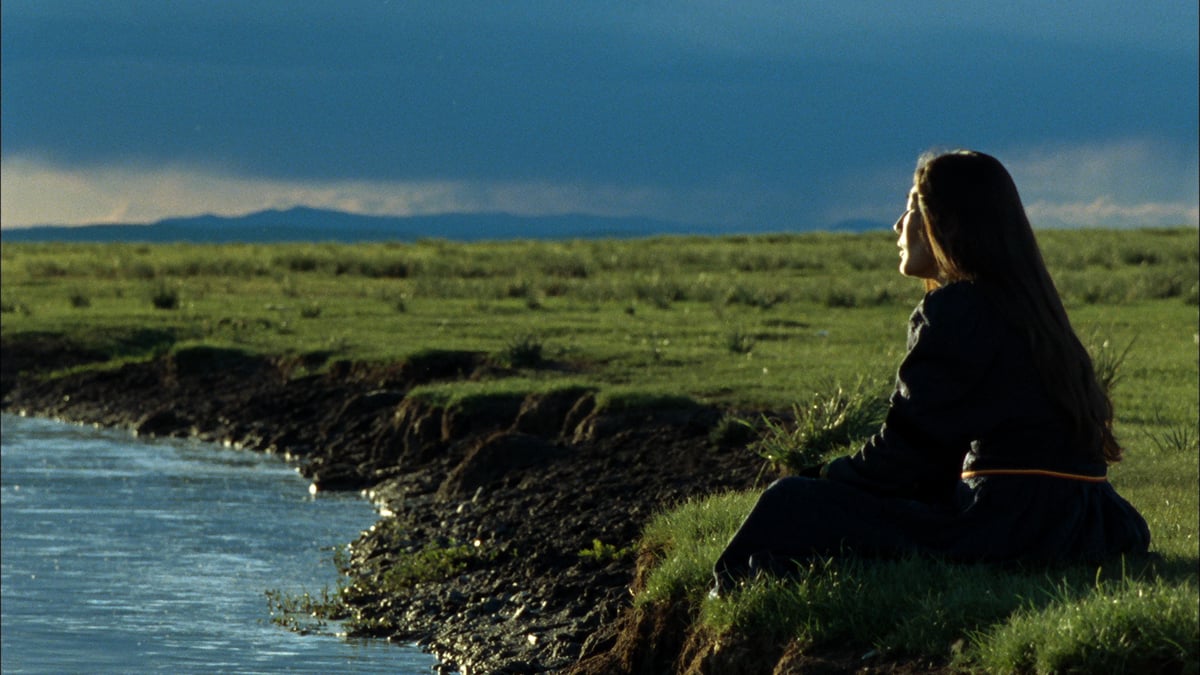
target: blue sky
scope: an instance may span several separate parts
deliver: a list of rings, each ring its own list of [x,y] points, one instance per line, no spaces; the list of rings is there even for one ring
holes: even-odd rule
[[[0,22],[0,207],[3,227],[48,223],[145,222],[168,216],[214,213],[228,215],[301,205],[377,214],[502,211],[520,214],[584,213],[645,216],[743,229],[800,230],[861,218],[889,224],[902,205],[915,157],[930,147],[971,147],[997,155],[1010,166],[1036,225],[1054,227],[1198,224],[1198,5],[1187,1],[816,2],[472,2],[304,1],[88,2],[4,0]]]

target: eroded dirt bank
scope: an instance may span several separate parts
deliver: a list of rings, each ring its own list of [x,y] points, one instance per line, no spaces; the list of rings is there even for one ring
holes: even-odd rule
[[[474,673],[562,671],[582,662],[581,672],[661,672],[659,665],[699,659],[719,667],[724,659],[700,658],[708,647],[696,635],[685,645],[686,617],[646,618],[629,611],[635,563],[628,553],[648,516],[681,499],[751,485],[761,464],[742,448],[723,447],[709,439],[721,412],[702,406],[677,405],[654,408],[598,411],[592,392],[579,388],[542,395],[495,397],[469,405],[438,406],[407,396],[412,387],[425,382],[503,376],[479,353],[437,353],[389,367],[336,362],[319,374],[304,374],[315,364],[296,359],[253,359],[237,352],[198,348],[112,370],[92,371],[46,380],[38,374],[104,358],[47,336],[3,343],[3,410],[127,428],[141,435],[188,436],[289,455],[320,490],[363,490],[388,515],[353,544],[352,570],[363,579],[346,597],[370,634],[419,642],[451,667]],[[443,581],[408,583],[396,571],[428,551],[457,550],[454,573]],[[643,664],[623,663],[650,644],[658,655]]]

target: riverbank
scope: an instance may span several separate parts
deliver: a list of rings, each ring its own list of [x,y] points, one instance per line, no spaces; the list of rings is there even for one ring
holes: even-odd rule
[[[644,521],[659,510],[686,498],[751,485],[761,464],[742,448],[723,446],[709,438],[721,415],[716,409],[683,402],[598,411],[592,391],[573,389],[443,408],[407,398],[411,387],[432,381],[486,377],[493,366],[483,355],[461,352],[438,353],[417,361],[386,365],[334,363],[319,374],[302,374],[303,362],[251,357],[235,351],[195,348],[112,368],[79,368],[104,357],[51,337],[3,342],[3,404],[4,410],[129,429],[138,435],[186,436],[289,456],[317,490],[363,490],[385,516],[354,543],[348,564],[352,583],[344,599],[362,633],[419,643],[452,668],[468,672],[539,672],[560,670],[616,645],[621,614],[629,608],[635,569],[632,553]],[[395,570],[423,566],[402,579]],[[432,560],[452,562],[440,571]]]

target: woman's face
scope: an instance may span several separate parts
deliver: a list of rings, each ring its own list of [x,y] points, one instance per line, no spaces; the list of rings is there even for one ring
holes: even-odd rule
[[[906,276],[924,279],[936,279],[938,275],[936,262],[925,235],[924,223],[918,204],[918,196],[914,187],[908,195],[906,210],[893,226],[898,236],[897,244],[900,250],[899,272]]]

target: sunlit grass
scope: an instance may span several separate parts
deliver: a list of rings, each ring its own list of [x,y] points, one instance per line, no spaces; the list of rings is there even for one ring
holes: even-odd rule
[[[958,564],[922,558],[900,560],[820,559],[798,566],[793,579],[759,579],[721,599],[708,599],[713,563],[757,498],[758,491],[733,493],[692,501],[660,515],[647,526],[642,541],[643,560],[654,561],[635,602],[645,605],[684,602],[696,608],[701,624],[716,635],[765,637],[780,644],[796,640],[804,649],[849,648],[883,657],[934,659],[988,672],[1156,672],[1165,667],[1172,672],[1194,672],[1200,663],[1197,584],[1196,455],[1144,458],[1139,454],[1113,478],[1119,490],[1144,512],[1154,536],[1151,556],[1115,559],[1103,565],[1016,568]],[[1176,475],[1137,488],[1147,467]]]

